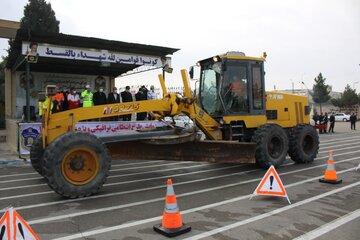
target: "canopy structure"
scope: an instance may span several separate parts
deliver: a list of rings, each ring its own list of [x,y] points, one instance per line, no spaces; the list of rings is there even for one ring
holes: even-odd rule
[[[49,33],[29,31],[19,29],[15,37],[9,56],[7,64],[7,68],[17,71],[25,71],[25,64],[23,64],[23,59],[31,50],[30,44],[36,44],[38,59],[36,64],[31,64],[31,72],[48,72],[96,75],[103,75],[111,77],[116,77],[131,70],[143,65],[156,66],[161,67],[165,60],[166,56],[178,51],[179,49],[118,41],[108,40],[97,38],[70,35],[59,33]]]

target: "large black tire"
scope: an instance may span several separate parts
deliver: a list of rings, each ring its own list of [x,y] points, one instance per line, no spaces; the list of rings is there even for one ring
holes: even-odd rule
[[[42,137],[40,133],[35,139],[31,147],[30,152],[30,158],[32,167],[41,175],[43,175],[43,158],[44,150],[42,144]]]
[[[311,125],[307,124],[300,124],[290,130],[289,139],[289,150],[288,152],[291,159],[297,163],[305,163],[312,162],[316,157],[318,152],[319,146],[319,137],[317,131]]]
[[[276,167],[280,166],[285,160],[288,150],[288,139],[285,130],[278,125],[274,124],[266,124],[259,127],[255,132],[252,138],[252,142],[256,142],[256,147],[255,156],[257,165],[261,167],[266,169],[272,165]]]
[[[85,197],[97,193],[106,181],[110,173],[111,161],[106,146],[94,135],[83,132],[69,132],[55,139],[46,149],[44,155],[44,175],[47,180],[50,187],[56,192],[64,197],[73,198]]]

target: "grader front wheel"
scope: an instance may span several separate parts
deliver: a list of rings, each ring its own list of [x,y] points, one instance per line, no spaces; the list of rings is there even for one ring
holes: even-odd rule
[[[44,151],[42,143],[42,138],[41,134],[38,136],[37,136],[32,145],[30,151],[30,159],[32,167],[41,175],[43,175],[43,157]]]
[[[61,136],[52,142],[46,149],[44,155],[44,175],[47,180],[49,185],[54,191],[63,196],[70,198],[86,197],[98,192],[107,179],[110,170],[111,162],[108,152],[104,144],[95,136],[91,134],[82,132],[70,132]]]

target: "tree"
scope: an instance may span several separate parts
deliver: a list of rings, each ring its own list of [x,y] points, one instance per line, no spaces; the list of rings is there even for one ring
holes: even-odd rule
[[[325,103],[329,101],[331,97],[330,96],[329,94],[331,90],[330,89],[329,85],[327,85],[325,84],[326,78],[323,78],[322,73],[318,73],[320,74],[314,79],[315,83],[313,86],[313,91],[311,92],[310,93],[315,103],[319,103],[320,105],[320,112],[322,112],[322,103]]]
[[[20,22],[20,28],[29,30],[33,31],[44,32],[59,33],[59,24],[60,22],[56,19],[55,14],[51,7],[51,4],[46,2],[45,0],[29,0],[28,4],[24,8],[24,15]]]
[[[349,85],[347,85],[341,97],[343,102],[344,106],[349,106],[356,105],[358,102],[358,97],[356,93],[356,90],[351,88]]]
[[[344,92],[342,93],[340,98],[336,99],[331,99],[331,103],[335,106],[342,108],[345,107],[349,107],[355,105],[359,103],[359,97],[356,93],[356,90],[351,88],[348,84],[345,88]]]

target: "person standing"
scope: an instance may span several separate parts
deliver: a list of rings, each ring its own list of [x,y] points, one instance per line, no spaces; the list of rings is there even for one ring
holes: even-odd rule
[[[83,107],[92,107],[93,105],[93,93],[91,91],[90,85],[86,85],[85,88],[85,89],[81,94],[81,98],[83,102]]]
[[[107,98],[105,92],[104,94],[103,89],[104,88],[100,87],[97,92],[94,93],[93,98],[93,102],[95,106],[100,105],[108,104],[107,103]]]
[[[330,126],[328,131],[330,134],[330,132],[334,133],[335,118],[334,114],[332,113],[329,119],[330,123]]]
[[[326,111],[323,119],[323,125],[325,126],[323,130],[325,134],[327,132],[328,122],[329,118],[328,120],[328,115]]]
[[[69,91],[67,89],[63,89],[62,93],[64,98],[63,107],[62,107],[63,109],[61,110],[65,111],[69,109],[68,101],[68,97],[67,96],[69,95]]]
[[[69,110],[74,109],[80,107],[80,98],[78,94],[77,95],[76,91],[74,87],[71,87],[70,90],[70,92],[67,96]]]
[[[52,113],[56,113],[64,110],[63,109],[64,96],[60,87],[57,87],[56,93],[52,98],[51,100],[53,104]]]
[[[120,96],[117,92],[117,88],[115,87],[113,87],[113,92],[110,92],[108,95],[108,102],[109,104],[120,103]],[[118,115],[113,117],[109,117],[110,121],[118,121],[119,119]]]
[[[152,85],[151,84],[150,89],[147,93],[147,96],[148,100],[155,100],[157,99],[157,95],[154,90],[154,86]],[[149,112],[148,119],[150,120],[154,120],[154,118]]]
[[[137,101],[147,100],[147,96],[144,92],[144,90],[142,86],[140,89],[139,87],[139,90],[135,95],[136,102]],[[137,121],[141,120],[145,120],[147,113],[145,112],[139,112],[141,113],[137,113]]]
[[[115,86],[113,89],[113,92],[109,93],[108,96],[108,103],[111,104],[116,103],[120,103],[120,96],[117,92],[117,88]]]
[[[352,113],[351,117],[350,115],[351,128],[352,130],[356,130],[356,124],[357,118],[355,114],[356,113]]]
[[[324,116],[323,113],[320,113],[319,117],[318,115],[318,121],[319,123],[317,124],[322,125],[324,120]],[[322,134],[323,133],[323,129],[321,128],[319,128],[319,133]]]
[[[126,86],[125,91],[121,92],[122,103],[123,102],[131,102],[133,101],[132,94],[130,92],[130,87],[128,86]],[[125,114],[127,115],[123,115],[123,120],[126,121],[130,121],[131,119],[131,114]]]

